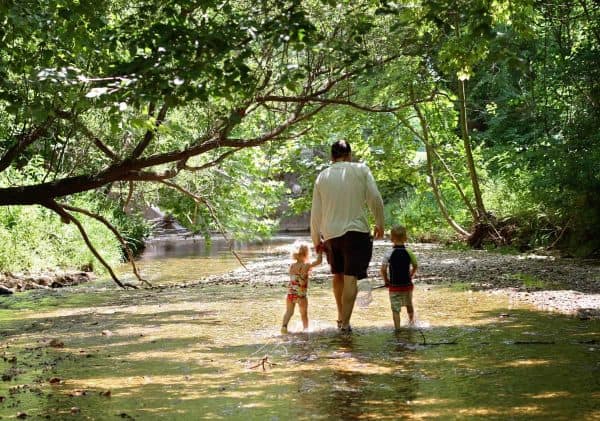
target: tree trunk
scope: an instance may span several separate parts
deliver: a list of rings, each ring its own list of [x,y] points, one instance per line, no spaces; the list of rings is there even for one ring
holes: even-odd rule
[[[416,112],[421,126],[422,134],[421,139],[425,145],[427,162],[428,173],[430,178],[430,184],[440,211],[448,223],[455,231],[464,236],[469,236],[470,234],[451,217],[443,199],[437,183],[433,162],[434,156],[434,150],[429,138],[429,130],[427,122],[418,105],[415,103],[414,108]]]
[[[470,138],[468,128],[468,124],[466,108],[465,80],[459,80],[458,94],[459,100],[459,121],[465,152],[466,159],[473,190],[478,215],[478,222],[484,222],[486,219],[486,212],[482,197],[479,181],[473,157]]]

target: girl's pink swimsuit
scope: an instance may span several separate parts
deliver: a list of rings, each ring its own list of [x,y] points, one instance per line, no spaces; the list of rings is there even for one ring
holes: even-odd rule
[[[294,264],[290,266],[290,282],[289,280],[287,299],[293,302],[300,298],[306,298],[307,293],[308,279],[308,265],[304,264]]]

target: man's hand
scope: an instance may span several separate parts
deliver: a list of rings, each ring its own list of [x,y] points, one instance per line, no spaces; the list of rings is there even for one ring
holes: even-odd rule
[[[325,243],[321,242],[320,243],[314,246],[315,250],[316,253],[319,254],[324,252],[325,251],[324,244]]]
[[[380,226],[376,226],[374,232],[374,239],[377,240],[383,239],[384,233],[384,228]]]

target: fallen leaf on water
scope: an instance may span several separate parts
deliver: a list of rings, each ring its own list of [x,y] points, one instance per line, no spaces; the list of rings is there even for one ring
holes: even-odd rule
[[[60,348],[64,347],[64,342],[61,341],[57,339],[53,339],[49,342],[49,346],[52,347],[56,348]]]

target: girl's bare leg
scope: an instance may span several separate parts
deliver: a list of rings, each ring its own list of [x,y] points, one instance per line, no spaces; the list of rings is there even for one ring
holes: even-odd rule
[[[294,312],[295,303],[291,301],[286,298],[286,312],[283,319],[282,326],[283,327],[287,328],[288,323],[292,316]]]
[[[308,319],[308,301],[306,298],[302,298],[298,300],[298,302],[299,308],[303,325],[304,330],[308,329],[309,324]]]

